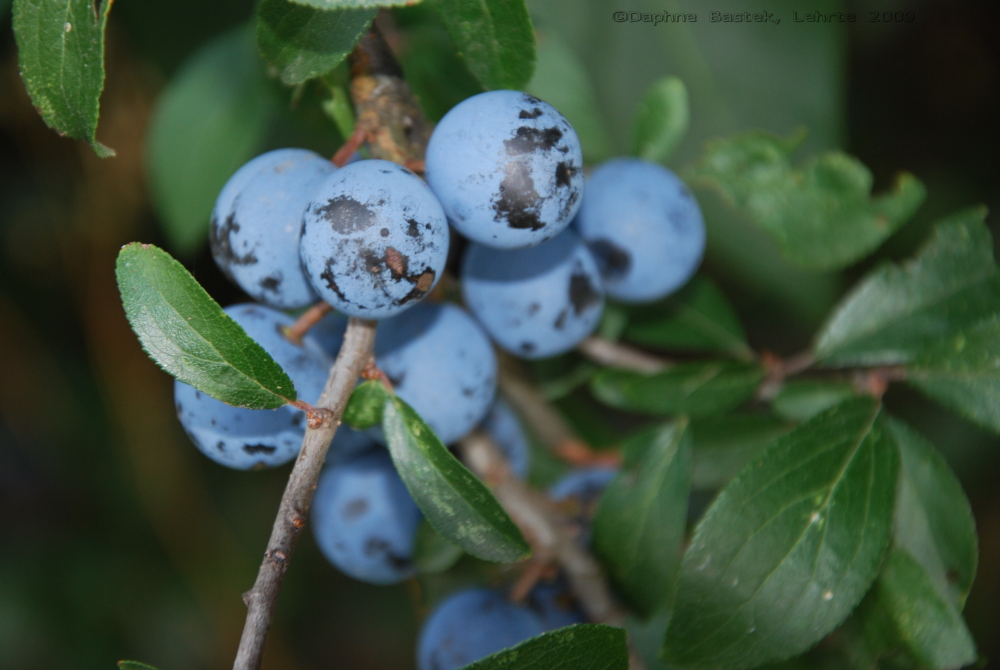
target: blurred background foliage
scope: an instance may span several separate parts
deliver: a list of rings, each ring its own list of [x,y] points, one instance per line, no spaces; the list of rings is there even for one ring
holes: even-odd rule
[[[99,138],[119,155],[101,162],[86,145],[59,138],[44,126],[30,105],[18,75],[8,0],[0,0],[0,669],[111,668],[118,658],[139,658],[164,668],[228,668],[245,614],[239,596],[253,581],[288,469],[247,474],[226,470],[197,455],[173,417],[171,381],[141,352],[124,319],[114,282],[113,261],[120,244],[136,239],[172,247],[221,304],[245,299],[218,272],[200,236],[173,247],[156,216],[146,170],[147,132],[159,92],[217,35],[247,24],[253,0],[117,1],[111,16]],[[786,136],[802,126],[810,133],[801,155],[842,147],[871,167],[879,191],[902,169],[918,175],[930,194],[915,219],[885,245],[877,256],[841,274],[809,274],[785,264],[771,240],[712,193],[698,191],[710,231],[708,269],[732,299],[755,346],[788,355],[802,349],[834,299],[878,259],[906,257],[922,241],[935,217],[983,201],[996,213],[1000,207],[1000,5],[990,0],[856,0],[773,0],[765,9],[785,18],[781,24],[711,24],[707,11],[746,11],[740,0],[718,0],[710,7],[688,0],[536,0],[530,3],[539,37],[540,67],[528,89],[561,107],[587,137],[588,162],[627,151],[635,106],[649,83],[671,74],[687,83],[692,127],[671,162],[678,169],[690,164],[709,138],[758,127]],[[415,631],[427,598],[414,583],[387,588],[362,585],[340,575],[321,558],[307,532],[290,571],[264,664],[274,670],[336,667],[345,669],[412,668]],[[891,410],[933,439],[959,475],[974,507],[981,541],[980,571],[965,613],[984,657],[1000,657],[1000,452],[998,440],[907,390],[893,388],[885,399]],[[431,117],[478,90],[431,13],[419,6],[396,12],[390,39]],[[341,139],[305,92],[295,103],[288,90],[262,79],[269,101],[244,115],[264,128],[253,152],[294,144],[331,154]],[[606,445],[620,438],[619,427],[577,392],[559,402],[593,442]],[[699,11],[696,25],[614,23],[613,11]],[[791,10],[856,11],[858,23],[791,24]],[[911,24],[867,23],[867,10],[915,11]],[[195,173],[204,161],[233,159],[179,146]]]

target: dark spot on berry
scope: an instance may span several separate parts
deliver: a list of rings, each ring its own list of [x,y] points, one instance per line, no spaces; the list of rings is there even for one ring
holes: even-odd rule
[[[496,213],[495,220],[505,219],[509,228],[538,230],[544,227],[544,223],[540,220],[537,207],[542,199],[535,189],[529,166],[517,161],[510,161],[505,168],[505,176],[499,186],[499,197],[494,200],[493,208]]]
[[[379,172],[383,174],[391,174],[392,172],[391,170],[385,169],[380,169]]]
[[[593,305],[598,304],[601,300],[601,294],[593,286],[588,275],[582,272],[575,272],[571,275],[569,289],[569,299],[576,315],[580,316],[585,310]]]
[[[387,247],[385,254],[385,265],[390,269],[392,277],[397,280],[406,275],[408,264],[408,257],[392,247]]]
[[[409,557],[399,555],[393,552],[390,544],[385,540],[380,538],[372,537],[367,540],[363,550],[366,556],[375,556],[379,554],[383,554],[385,559],[395,570],[406,570],[410,566],[412,561]]]
[[[536,350],[536,346],[533,342],[525,341],[519,345],[519,349],[522,353],[526,354],[530,354]]]
[[[627,275],[631,266],[631,256],[629,252],[606,239],[597,239],[587,243],[597,262],[602,275],[610,280],[620,279]]]
[[[369,507],[368,501],[362,498],[357,498],[348,502],[343,509],[342,515],[345,520],[352,520],[366,513]]]
[[[466,387],[461,390],[463,396],[469,398],[473,397],[475,394],[475,389]]]
[[[530,105],[536,105],[542,102],[540,99],[530,94],[524,93],[522,95],[522,100],[526,103]]]
[[[527,312],[528,316],[532,316],[537,313],[541,308],[541,304],[537,302],[532,302],[529,306]]]
[[[374,212],[366,205],[350,197],[342,195],[329,200],[326,205],[316,209],[316,214],[325,217],[337,233],[348,234],[363,231],[375,223],[377,218]]]
[[[519,119],[533,119],[537,118],[542,115],[543,111],[538,107],[535,107],[529,111],[530,110],[521,110],[519,114]]]
[[[390,233],[389,229],[387,228],[382,228],[380,232],[381,236],[384,237],[388,237]]]
[[[568,316],[568,310],[564,309],[560,313],[554,323],[554,327],[558,330],[562,330],[566,324],[566,320]]]
[[[275,293],[279,293],[279,288],[282,282],[283,278],[280,274],[277,275],[267,276],[259,282],[262,289],[266,291],[270,291]]]
[[[407,219],[408,227],[406,233],[408,236],[416,238],[416,237],[420,237],[421,233],[419,229],[420,223],[413,218]],[[429,230],[429,223],[427,227]]]
[[[216,445],[216,449],[221,452],[225,452],[225,443],[222,441],[218,441]]]
[[[321,273],[320,278],[326,282],[327,287],[331,290],[344,302],[350,302],[346,297],[337,284],[334,278],[335,274],[333,269],[334,261],[332,258],[327,260],[325,270]]]
[[[250,455],[260,454],[258,453],[267,454],[271,454],[276,451],[276,447],[270,445],[258,444],[257,445],[245,444],[242,448],[244,452]]]
[[[210,230],[210,246],[213,257],[230,280],[233,280],[231,265],[251,265],[259,262],[252,250],[242,255],[236,253],[232,243],[232,234],[240,231],[240,225],[235,219],[235,213],[231,213],[221,225],[214,217]]]
[[[429,292],[434,283],[437,274],[429,268],[425,268],[421,273],[411,273],[403,278],[411,282],[415,285],[410,292],[400,300],[395,304],[403,304],[411,300],[421,298]]]
[[[567,187],[571,186],[571,180],[576,174],[577,168],[566,161],[562,161],[556,166],[555,175],[557,187]]]
[[[515,135],[510,139],[504,141],[507,154],[513,156],[536,153],[541,150],[548,151],[554,149],[563,136],[563,132],[557,127],[542,129],[533,128],[526,126],[521,126],[515,131]]]

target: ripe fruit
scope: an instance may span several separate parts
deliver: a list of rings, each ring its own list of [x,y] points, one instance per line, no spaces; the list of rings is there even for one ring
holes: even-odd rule
[[[218,197],[211,219],[210,238],[213,257],[224,273],[257,301],[280,309],[292,309],[307,306],[317,300],[317,295],[303,273],[299,258],[299,245],[302,215],[316,187],[336,169],[330,161],[310,151],[302,149],[280,149],[258,156],[239,169],[229,180]]]
[[[530,467],[530,450],[527,438],[523,430],[519,419],[503,398],[498,397],[491,407],[481,426],[505,456],[509,470],[519,478],[527,478]]]
[[[455,670],[500,650],[545,632],[545,627],[539,617],[529,609],[509,602],[498,592],[485,589],[468,589],[454,594],[439,604],[424,624],[418,640],[417,659],[418,670]]]
[[[497,367],[496,357],[488,338],[474,319],[459,307],[446,303],[423,303],[380,324],[376,336],[375,348],[376,362],[392,383],[398,396],[412,406],[445,444],[456,441],[473,429],[487,413],[495,395]]]
[[[504,349],[524,358],[542,358],[562,353],[574,347],[595,329],[602,313],[604,294],[596,261],[576,233],[567,230],[544,244],[530,248],[514,250],[495,249],[479,244],[471,244],[462,265],[462,290],[467,305],[494,340]]]
[[[549,494],[552,499],[558,502],[572,499],[584,507],[592,506],[618,473],[617,468],[599,467],[575,469],[566,474],[550,487]]]
[[[273,410],[255,410],[230,406],[196,390],[189,385],[175,381],[175,401],[178,417],[187,433],[198,449],[216,462],[231,468],[244,470],[261,467],[275,467],[291,460],[298,454],[304,432],[304,412],[288,406]],[[278,311],[261,305],[246,303],[227,307],[224,311],[245,329],[248,335],[260,344],[290,376],[301,399],[313,404],[322,392],[332,362],[307,335],[302,346],[297,346],[283,337],[280,328],[293,324],[293,319]]]
[[[312,506],[313,529],[317,544],[325,557],[340,570],[356,579],[375,584],[392,584],[413,576],[412,551],[416,532],[421,519],[421,513],[407,491],[386,451],[377,448],[329,465],[321,473]]]
[[[398,314],[421,299],[434,287],[444,267],[448,249],[448,227],[441,206],[425,183],[409,170],[392,162],[380,160],[363,160],[345,166],[332,174],[320,185],[304,215],[300,251],[302,263],[310,282],[322,298],[343,314],[368,319],[381,319]]]
[[[568,226],[579,206],[583,182],[583,158],[577,135],[566,119],[548,104],[530,95],[515,91],[502,90],[483,93],[467,99],[448,112],[434,130],[426,154],[426,175],[428,182],[440,200],[451,224],[461,233],[472,240],[498,248],[519,248],[536,245],[552,238]]]
[[[706,235],[700,208],[685,184],[670,171],[662,166],[633,158],[610,160],[594,170],[588,179],[582,205],[573,225],[590,247],[600,265],[606,291],[610,297],[625,302],[650,302],[665,297],[685,284],[697,270],[704,252]]]

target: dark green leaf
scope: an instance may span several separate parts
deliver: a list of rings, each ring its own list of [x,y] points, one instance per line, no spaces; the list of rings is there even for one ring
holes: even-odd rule
[[[903,549],[895,548],[888,555],[873,589],[874,605],[892,630],[893,636],[911,657],[923,668],[934,670],[953,670],[973,663],[977,658],[975,644],[958,610],[942,595],[920,563]]]
[[[293,0],[297,4],[327,10],[354,9],[362,8],[369,9],[377,9],[383,7],[391,7],[417,4],[421,0]]]
[[[17,43],[20,72],[32,101],[46,125],[63,135],[89,142],[99,157],[114,156],[114,151],[96,140],[100,97],[104,84],[104,34],[112,0],[15,0],[13,7],[13,27]]]
[[[756,364],[732,361],[682,363],[657,374],[644,374],[627,370],[607,369],[597,374],[591,382],[591,388],[596,397],[607,405],[620,409],[656,415],[686,414],[693,416],[704,416],[723,413],[736,407],[752,397],[764,376],[762,368]]]
[[[536,71],[524,90],[550,104],[566,117],[579,137],[585,162],[598,163],[611,156],[613,151],[611,142],[587,71],[570,47],[555,33],[546,33],[538,39]]]
[[[691,425],[693,440],[693,454],[692,487],[696,489],[714,489],[723,487],[748,463],[756,458],[774,441],[791,430],[795,425],[773,416],[762,414],[734,414],[693,421]]]
[[[133,243],[122,248],[116,263],[117,280],[127,318],[149,356],[169,374],[203,392],[228,404],[256,409],[274,409],[296,399],[293,383],[277,363],[226,314],[178,261],[156,246]]]
[[[364,430],[380,424],[382,420],[383,409],[387,396],[386,390],[380,381],[370,380],[357,385],[352,393],[346,406],[343,416],[343,421],[353,428],[359,430]]]
[[[628,651],[625,630],[601,624],[576,624],[540,635],[468,665],[461,670],[628,670]]]
[[[219,192],[232,174],[261,149],[268,123],[274,111],[268,95],[259,58],[250,28],[239,28],[217,38],[193,55],[161,94],[149,129],[147,158],[152,196],[171,246],[182,253],[191,253],[207,240],[209,216]]]
[[[691,473],[691,437],[686,419],[639,434],[623,446],[628,461],[601,497],[593,523],[593,541],[594,549],[615,585],[640,615],[647,616],[669,604],[681,557],[681,545],[686,529],[686,515]]]
[[[257,42],[264,59],[277,68],[281,81],[287,85],[294,85],[328,73],[343,60],[370,26],[378,8],[323,10],[292,3],[287,0],[261,0],[257,10]]]
[[[130,661],[124,660],[117,663],[118,667],[122,670],[156,670],[155,667],[135,661]]]
[[[794,421],[804,421],[856,394],[851,383],[828,380],[794,380],[784,384],[772,404],[775,413],[784,418]]]
[[[451,568],[464,554],[462,548],[448,541],[436,531],[425,518],[418,528],[413,550],[413,563],[416,570],[419,574],[438,573],[443,572]]]
[[[781,438],[722,491],[699,524],[682,564],[673,617],[666,633],[664,651],[666,662],[686,667],[728,669],[749,668],[801,654],[838,626],[856,606],[875,578],[890,535],[899,462],[896,446],[879,415],[880,405],[868,397],[849,400],[817,416]]]
[[[470,71],[487,89],[523,89],[530,80],[534,71],[536,54],[534,31],[525,0],[437,0],[438,14]]]
[[[901,476],[898,490],[894,526],[895,543],[919,563],[941,595],[961,612],[976,573],[978,554],[978,542],[971,508],[960,483],[933,445],[911,428],[897,420],[890,420],[889,427],[899,447],[901,459]]]
[[[684,84],[678,77],[667,77],[656,82],[647,89],[638,107],[633,132],[633,153],[644,160],[661,163],[665,163],[686,133],[689,121],[688,94]]]
[[[970,420],[1000,433],[1000,314],[995,314],[952,335],[940,340],[919,355],[917,359],[907,367],[907,380],[930,397],[952,408]]]
[[[519,530],[484,484],[458,461],[410,406],[395,396],[387,397],[383,412],[382,428],[390,453],[403,482],[431,525],[446,538],[476,557],[497,562],[515,562],[529,555],[530,549]]]
[[[787,259],[804,268],[827,271],[843,268],[869,255],[911,216],[923,201],[925,189],[913,175],[901,174],[891,192],[875,197],[871,196],[872,174],[858,160],[839,152],[826,153],[808,162],[800,170],[791,165],[790,156],[801,141],[801,136],[784,140],[759,131],[734,138],[711,141],[692,176],[714,185],[775,238]]]
[[[994,261],[992,239],[984,223],[985,208],[977,208],[958,213],[938,224],[931,239],[912,261],[901,264],[890,264],[876,269],[858,284],[836,309],[818,335],[814,347],[817,357],[829,365],[893,365],[914,362],[925,351],[945,338],[957,336],[964,328],[1000,311],[1000,281]]]
[[[630,319],[624,333],[626,339],[648,347],[678,351],[719,352],[727,353],[738,358],[750,359],[754,354],[746,342],[744,330],[730,304],[713,282],[703,275],[697,275],[683,290],[661,303],[643,308],[633,308],[630,312]]]

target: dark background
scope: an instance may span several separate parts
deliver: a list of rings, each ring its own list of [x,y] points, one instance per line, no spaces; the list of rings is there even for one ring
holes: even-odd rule
[[[55,136],[36,116],[19,80],[8,2],[0,0],[0,669],[112,668],[118,658],[137,658],[164,669],[229,667],[245,614],[239,595],[252,584],[288,469],[247,474],[226,470],[199,456],[173,418],[170,380],[145,357],[124,320],[112,274],[117,247],[131,239],[166,244],[147,194],[142,141],[158,92],[188,55],[213,36],[251,17],[250,0],[117,1],[110,17],[106,87],[98,136],[119,155],[101,162],[84,145]],[[930,195],[913,221],[885,245],[878,258],[902,258],[913,252],[937,217],[972,204],[1000,205],[1000,3],[990,0],[951,2],[779,2],[755,8],[734,0],[716,3],[538,0],[531,7],[541,38],[561,40],[577,54],[590,74],[613,152],[626,151],[632,112],[645,86],[667,73],[682,77],[691,92],[692,130],[675,157],[678,168],[692,160],[708,137],[759,127],[786,134],[803,125],[811,131],[803,154],[838,147],[858,156],[873,172],[877,189],[888,187],[897,171],[910,170],[926,183]],[[297,551],[281,600],[266,659],[267,668],[411,668],[421,595],[414,583],[379,589],[343,578],[319,556],[308,532]],[[709,272],[720,281],[743,318],[754,346],[790,355],[803,347],[831,304],[874,260],[839,275],[807,275],[780,262],[770,241],[711,195],[699,193],[710,229]],[[892,388],[885,402],[934,441],[958,473],[973,503],[981,540],[980,571],[965,612],[981,651],[986,657],[1000,656],[1000,445],[996,439],[907,391]],[[677,27],[612,22],[612,10],[700,12],[698,25]],[[241,297],[223,281],[205,250],[182,259],[223,305]],[[770,10],[785,18],[780,26],[709,24],[708,11]],[[404,65],[416,78],[429,67],[404,26],[424,19],[417,9],[398,15]],[[792,24],[791,10],[854,10],[857,24]],[[911,23],[869,24],[868,9],[916,12]]]

